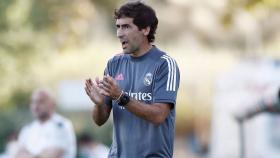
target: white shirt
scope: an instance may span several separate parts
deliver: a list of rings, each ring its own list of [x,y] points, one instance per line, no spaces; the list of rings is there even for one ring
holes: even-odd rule
[[[53,114],[50,119],[43,123],[41,123],[37,120],[34,121],[28,125],[25,126],[21,131],[19,135],[19,144],[27,150],[32,154],[34,155],[38,155],[40,153],[45,149],[51,147],[55,147],[60,148],[64,150],[64,155],[60,158],[74,158],[76,155],[76,142],[75,135],[71,121],[57,114]]]
[[[80,151],[80,157],[89,158],[107,158],[109,154],[109,148],[106,146],[100,143],[94,143],[94,145],[92,144],[81,146]]]
[[[90,158],[107,158],[109,153],[109,148],[106,146],[102,144],[99,144],[93,148],[92,153],[92,157]]]

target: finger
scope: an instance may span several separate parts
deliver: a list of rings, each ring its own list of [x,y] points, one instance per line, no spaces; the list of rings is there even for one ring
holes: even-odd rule
[[[99,77],[96,77],[95,80],[96,83],[98,84],[100,81]]]
[[[102,77],[107,77],[111,75],[107,74]]]
[[[89,82],[90,87],[94,88],[95,89],[99,88],[98,84],[94,81],[93,83],[92,80],[90,84]]]
[[[99,92],[100,89],[102,89],[102,85],[101,84],[97,85],[94,84],[92,88],[97,92]]]
[[[87,87],[84,88],[88,96],[91,96],[89,95],[90,93]]]
[[[111,76],[107,76],[107,80],[109,84],[110,82],[110,85],[117,85],[117,84],[116,80],[112,77]]]
[[[102,81],[98,82],[99,83],[94,82],[94,87],[96,88],[100,88],[101,82]]]
[[[86,84],[90,87],[93,86],[93,83],[91,79],[90,78],[86,80]]]
[[[104,85],[102,83],[99,85],[99,89],[100,88],[108,92],[110,91],[110,87],[108,87]]]
[[[97,85],[95,84],[91,86],[91,90],[94,91],[96,91],[101,88]]]
[[[90,96],[90,91],[87,89],[85,89],[88,96]]]
[[[94,81],[95,82],[91,82],[91,86],[93,87],[97,87],[97,83]]]
[[[88,82],[85,82],[85,87],[88,88],[89,86]]]
[[[87,83],[85,84],[87,88],[93,87],[92,86],[89,82],[85,82]]]
[[[103,86],[110,89],[111,88],[111,84],[109,82],[105,81],[101,81],[100,84],[100,86]]]
[[[105,95],[112,98],[115,96],[112,96],[112,90],[105,87],[103,87],[99,90],[104,94],[102,95]]]
[[[104,76],[103,80],[109,83],[111,83],[110,76],[106,75],[107,76]]]
[[[107,80],[112,80],[113,78],[109,75],[105,76],[109,79]]]
[[[99,92],[100,94],[110,97],[110,94],[106,91],[103,89],[102,88]]]
[[[93,85],[93,82],[91,78],[89,78],[88,81],[90,85]]]

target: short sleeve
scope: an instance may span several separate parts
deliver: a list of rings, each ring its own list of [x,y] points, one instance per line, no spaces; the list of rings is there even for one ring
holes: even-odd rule
[[[113,63],[113,59],[110,59],[107,63],[107,64],[104,71],[104,75],[108,75],[112,76],[113,74],[113,65],[112,67]]]
[[[161,58],[163,61],[156,72],[154,86],[154,92],[153,90],[154,96],[154,102],[157,103],[171,103],[174,107],[176,103],[177,93],[179,87],[180,79],[180,72],[176,62],[174,59],[164,54]]]
[[[71,138],[70,134],[71,132],[71,131],[67,125],[66,123],[58,122],[59,123],[54,123],[54,128],[53,126],[54,130],[53,135],[52,137],[49,137],[48,142],[51,146],[61,148],[65,150],[67,146],[68,145],[69,145]],[[60,138],[65,138],[63,139],[58,139]]]
[[[71,122],[66,120],[65,121],[57,122],[54,123],[54,127],[53,136],[48,138],[48,142],[49,146],[50,146],[63,149],[66,153],[67,157],[69,157],[74,158],[76,154],[76,142],[74,130]]]

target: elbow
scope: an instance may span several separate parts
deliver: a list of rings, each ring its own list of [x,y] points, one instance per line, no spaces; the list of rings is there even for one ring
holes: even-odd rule
[[[155,104],[157,105],[153,105],[155,106],[149,110],[147,111],[149,112],[145,112],[146,116],[146,118],[149,118],[150,122],[151,122],[155,125],[158,126],[165,122],[167,118],[169,115],[170,110],[170,106],[166,104],[160,105],[162,104]]]
[[[105,122],[106,121],[103,121],[99,119],[98,119],[93,116],[92,119],[94,123],[98,126],[102,126]]]
[[[150,121],[155,125],[158,126],[160,125],[165,121],[166,117],[161,116],[157,116],[155,117]]]
[[[98,127],[99,125],[99,127],[103,125],[104,123],[99,122],[95,122]]]
[[[102,121],[94,120],[95,124],[100,127],[101,126],[106,122]]]

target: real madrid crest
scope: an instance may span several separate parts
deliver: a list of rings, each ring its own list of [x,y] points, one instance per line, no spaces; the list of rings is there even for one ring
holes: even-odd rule
[[[153,77],[152,72],[151,74],[150,72],[146,74],[144,78],[144,82],[143,80],[144,84],[144,85],[149,86],[152,84]]]

